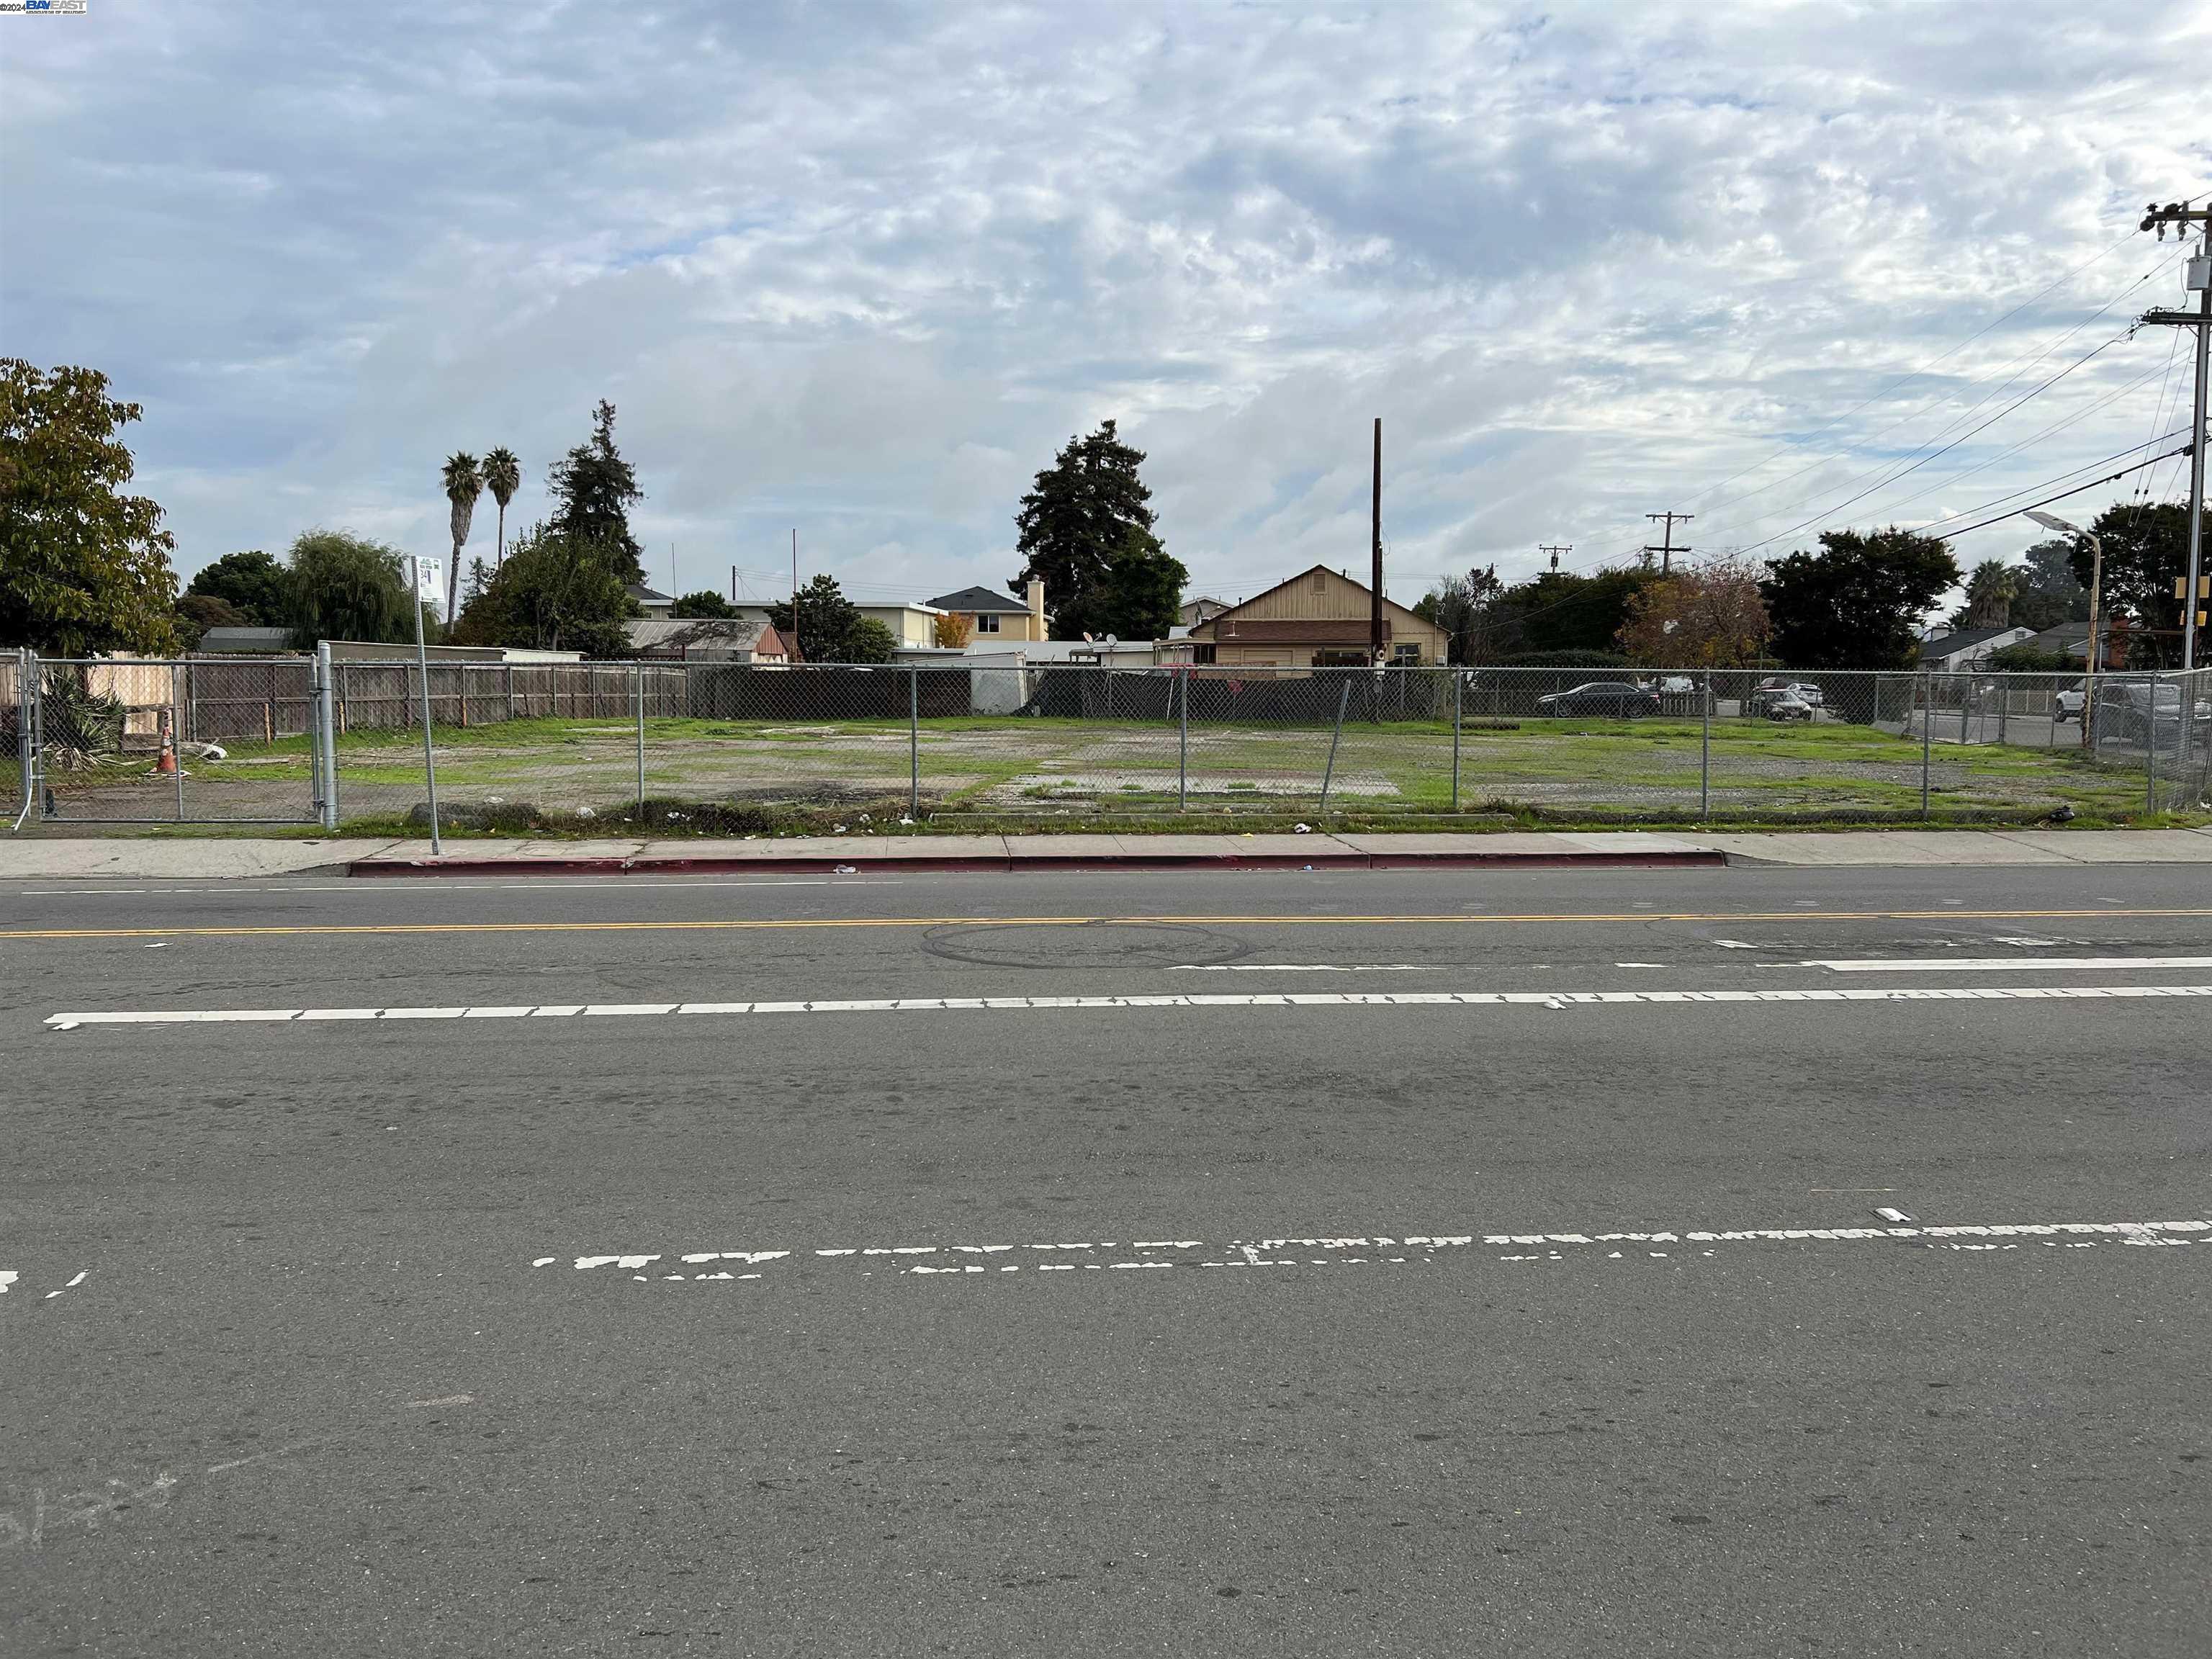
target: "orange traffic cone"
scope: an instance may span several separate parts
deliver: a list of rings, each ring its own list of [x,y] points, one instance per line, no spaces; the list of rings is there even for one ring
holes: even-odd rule
[[[158,774],[173,774],[177,769],[177,760],[172,728],[165,714],[161,724],[161,745],[155,770]]]

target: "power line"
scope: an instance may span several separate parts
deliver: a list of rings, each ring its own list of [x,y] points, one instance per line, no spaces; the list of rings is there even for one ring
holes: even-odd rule
[[[1864,448],[2002,373],[2004,378],[1972,404],[1938,428],[1916,449],[1936,440],[1972,414],[2019,378],[2020,374],[2044,360],[2087,325],[2112,309],[2136,289],[2172,266],[2172,258],[2145,271],[2113,297],[2030,357],[2024,353],[1957,387],[1933,403],[1914,410],[1856,442],[1850,448]],[[1820,457],[1782,477],[1707,507],[1707,517],[1781,486],[1841,457],[1838,452]],[[1776,516],[1815,498],[1822,492],[1817,489],[1795,501],[1753,518],[1752,522]],[[1845,482],[1846,489],[1892,465],[1887,460]]]
[[[2023,514],[2033,507],[2039,507],[2118,480],[2145,467],[2154,466],[2174,455],[2190,453],[2190,446],[2184,446],[2179,449],[2124,468],[2115,472],[2004,512],[1975,524],[1956,530],[1942,532],[1938,539],[1951,540]],[[1919,533],[1930,533],[1924,527]]]
[[[1889,381],[1869,397],[1807,435],[1805,442],[1834,428],[1887,396],[1891,391],[1929,372],[2106,258],[2141,233],[2130,230],[2091,258],[1934,358]],[[1795,441],[1691,498],[1694,502],[1764,466],[1771,461],[1801,447]]]
[[[2124,330],[1988,418],[1934,452],[1892,473],[1872,486],[1826,508],[1822,512],[1739,550],[1748,553],[1796,534],[1822,519],[1832,516],[1934,460],[2001,419],[2060,380],[2065,379],[2125,336]]]

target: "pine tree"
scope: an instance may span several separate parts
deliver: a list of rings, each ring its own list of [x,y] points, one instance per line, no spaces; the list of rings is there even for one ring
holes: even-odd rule
[[[1108,634],[1130,639],[1164,637],[1175,623],[1188,571],[1169,555],[1155,532],[1156,515],[1149,505],[1150,492],[1138,473],[1146,455],[1118,440],[1115,422],[1109,419],[1088,437],[1073,437],[1024,495],[1017,519],[1018,546],[1025,563],[1012,584],[1018,592],[1030,580],[1042,580],[1056,637],[1070,639]]]
[[[617,574],[624,583],[643,583],[642,546],[631,533],[626,515],[630,503],[643,499],[632,467],[620,454],[614,442],[615,405],[602,398],[594,410],[592,437],[586,443],[573,447],[552,470],[551,486],[556,508],[549,527],[578,544],[606,549],[616,562]]]

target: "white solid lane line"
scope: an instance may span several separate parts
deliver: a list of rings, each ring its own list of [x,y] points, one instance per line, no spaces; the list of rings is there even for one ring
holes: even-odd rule
[[[2212,969],[2212,956],[2200,956],[1974,958],[1893,958],[1818,959],[1800,962],[1797,966],[1820,968],[1839,973],[1890,971],[2034,971]]]
[[[517,1006],[298,1009],[83,1011],[52,1013],[44,1024],[63,1032],[89,1025],[161,1025],[179,1024],[410,1020],[475,1020],[553,1017],[673,1017],[933,1012],[961,1011],[1097,1011],[1136,1009],[1537,1006],[1557,1011],[1578,1006],[1796,1005],[1894,1002],[2198,999],[2212,997],[2212,984],[1963,988],[1945,986],[1682,990],[1374,992],[938,998]]]
[[[611,1267],[641,1282],[758,1280],[826,1266],[910,1276],[1187,1268],[1421,1265],[1447,1260],[1481,1260],[1493,1250],[1501,1262],[1559,1261],[1600,1253],[1610,1259],[1659,1260],[1716,1254],[1717,1247],[1771,1244],[1901,1244],[1977,1254],[2027,1249],[2083,1249],[2107,1243],[2149,1248],[2212,1243],[2212,1220],[2192,1219],[1733,1229],[1709,1228],[1267,1237],[1214,1243],[1201,1240],[845,1246],[807,1249],[689,1250],[544,1255],[532,1259],[533,1269],[568,1262],[580,1273]],[[732,1272],[715,1265],[725,1261],[756,1268],[787,1261],[771,1273]]]

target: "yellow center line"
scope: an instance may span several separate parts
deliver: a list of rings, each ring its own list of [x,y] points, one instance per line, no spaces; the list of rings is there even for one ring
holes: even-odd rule
[[[0,929],[0,939],[120,939],[149,938],[216,938],[714,931],[788,931],[820,929],[1117,926],[1424,926],[1671,923],[1821,922],[1883,921],[2028,921],[2212,917],[2212,908],[1945,909],[1583,913],[1468,913],[1387,915],[1156,915],[1030,916],[951,916],[417,923],[191,926],[188,927]]]

